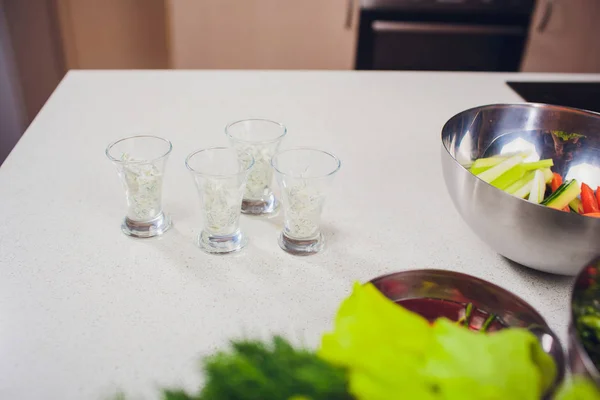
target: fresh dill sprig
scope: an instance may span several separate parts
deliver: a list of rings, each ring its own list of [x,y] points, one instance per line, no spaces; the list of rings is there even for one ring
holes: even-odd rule
[[[317,356],[313,351],[295,348],[282,337],[275,336],[270,343],[258,341],[232,341],[232,351],[218,353],[205,359],[203,363],[203,371],[207,382],[198,394],[192,395],[180,390],[163,390],[163,400],[286,400],[291,399],[330,400],[349,400],[353,398],[348,392],[348,382],[345,370],[331,365]]]

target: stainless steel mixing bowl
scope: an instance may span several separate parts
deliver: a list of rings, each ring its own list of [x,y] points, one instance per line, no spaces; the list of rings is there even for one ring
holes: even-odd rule
[[[578,275],[572,290],[571,305],[571,318],[569,326],[568,337],[569,342],[568,347],[569,364],[572,374],[579,375],[592,381],[600,390],[600,372],[593,362],[586,349],[582,340],[582,332],[578,330],[577,318],[580,316],[582,308],[587,306],[597,309],[600,307],[600,297],[595,296],[599,293],[598,289],[589,291],[591,285],[597,285],[600,281],[600,258],[582,269]]]
[[[536,335],[545,352],[552,356],[557,366],[557,377],[552,387],[546,395],[550,395],[563,380],[565,372],[565,360],[562,347],[557,337],[540,314],[527,302],[510,292],[489,282],[461,273],[445,270],[425,269],[421,270],[412,270],[394,273],[376,278],[370,281],[381,293],[394,302],[410,299],[425,298],[447,300],[465,304],[470,302],[476,308],[497,316],[507,327],[519,327],[526,328]]]
[[[478,158],[519,151],[532,151],[533,157],[552,158],[554,163],[553,171],[562,175],[564,179],[574,178],[595,188],[600,185],[600,114],[564,107],[539,104],[499,104],[474,108],[457,114],[446,123],[442,131],[442,165],[444,178],[450,195],[456,208],[465,221],[478,236],[498,253],[520,264],[546,272],[568,275],[575,275],[581,267],[600,255],[600,219],[559,211],[512,196],[488,184],[469,172],[465,167]]]

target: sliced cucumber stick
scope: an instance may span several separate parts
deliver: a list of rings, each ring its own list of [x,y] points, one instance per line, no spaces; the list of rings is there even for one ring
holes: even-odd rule
[[[575,179],[564,182],[561,186],[560,185],[554,193],[544,200],[541,204],[545,205],[549,207],[554,208],[559,210],[570,204],[574,199],[578,197],[581,191],[580,185]]]
[[[576,213],[583,214],[583,207],[582,202],[580,198],[576,197],[570,202],[569,203],[570,210]]]

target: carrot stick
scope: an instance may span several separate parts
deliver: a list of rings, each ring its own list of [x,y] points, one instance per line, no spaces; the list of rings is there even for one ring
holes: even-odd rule
[[[557,173],[553,173],[553,177],[551,183],[550,182],[552,192],[554,192],[562,185],[563,181],[562,176]],[[561,211],[570,212],[570,209],[568,205],[561,209]]]
[[[600,212],[598,202],[594,194],[593,190],[586,184],[582,182],[581,189],[581,198],[584,211],[584,214],[592,213],[596,213]]]
[[[584,214],[584,216],[592,217],[596,218],[600,218],[600,213],[586,213],[588,214]]]

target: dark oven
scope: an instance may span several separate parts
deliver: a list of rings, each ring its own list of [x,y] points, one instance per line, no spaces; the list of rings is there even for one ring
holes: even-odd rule
[[[518,71],[520,64],[534,6],[534,0],[362,0],[356,64],[358,70],[426,70],[449,71]]]

